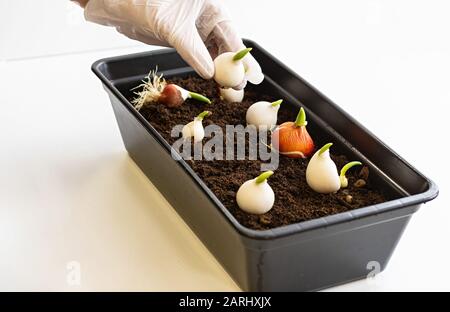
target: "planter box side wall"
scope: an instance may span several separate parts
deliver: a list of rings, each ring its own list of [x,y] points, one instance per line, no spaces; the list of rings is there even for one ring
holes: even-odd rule
[[[317,290],[364,278],[373,270],[379,269],[378,273],[384,270],[398,242],[410,219],[411,215],[407,215],[377,223],[370,217],[360,223],[365,225],[351,230],[336,232],[332,229],[326,229],[315,238],[298,242],[293,241],[291,245],[286,245],[282,247],[260,252],[255,250],[250,250],[253,260],[248,266],[250,270],[250,281],[254,281],[248,290],[253,291],[306,291]],[[289,267],[289,270],[281,269]]]

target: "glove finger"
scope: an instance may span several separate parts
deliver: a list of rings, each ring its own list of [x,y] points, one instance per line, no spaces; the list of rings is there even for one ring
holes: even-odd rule
[[[214,64],[209,52],[199,34],[194,27],[189,33],[184,32],[182,36],[176,36],[170,40],[170,44],[175,48],[180,55],[202,78],[207,79],[211,79],[214,75]]]
[[[204,42],[207,42],[207,40],[211,35],[216,25],[224,21],[230,21],[229,15],[226,9],[223,5],[223,2],[219,0],[206,0],[202,9],[198,17],[195,22],[197,30]]]
[[[236,52],[240,50],[245,47],[240,37],[230,21],[221,21],[223,22],[217,23],[212,32],[212,39],[217,46],[220,54],[226,52]]]

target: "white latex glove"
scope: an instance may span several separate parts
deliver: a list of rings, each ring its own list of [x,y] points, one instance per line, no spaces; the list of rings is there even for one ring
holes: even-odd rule
[[[233,27],[220,1],[214,0],[90,0],[84,10],[86,20],[108,26],[114,26],[120,32],[128,37],[148,44],[161,46],[174,47],[184,60],[197,71],[199,75],[206,79],[214,77],[214,67],[213,58],[224,52],[236,52],[245,47],[241,39]],[[258,85],[264,78],[260,66],[251,55],[247,55],[243,60],[247,70],[246,80]],[[247,81],[243,82],[238,88],[243,88]]]

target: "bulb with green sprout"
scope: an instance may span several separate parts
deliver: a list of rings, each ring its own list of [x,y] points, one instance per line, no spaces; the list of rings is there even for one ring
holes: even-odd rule
[[[305,109],[301,106],[295,122],[289,121],[290,122],[285,122],[280,125],[272,132],[271,139],[273,148],[281,154],[291,158],[306,158],[311,156],[315,148],[314,142],[307,130],[307,123]]]
[[[275,199],[275,195],[267,180],[272,174],[273,176],[273,171],[266,171],[254,179],[249,180],[243,183],[240,187],[236,195],[237,204],[242,210],[252,214],[263,214],[269,211],[273,207]]]
[[[246,120],[248,125],[254,125],[258,129],[263,127],[270,130],[275,127],[277,123],[278,113],[281,104],[284,100],[278,100],[274,102],[260,101],[253,104],[249,107],[246,113]]]
[[[348,163],[341,169],[340,174],[340,182],[341,188],[346,188],[348,185],[348,180],[346,176],[346,172],[351,168],[357,165],[362,165],[362,163],[358,161],[353,161]]]
[[[319,150],[314,154],[308,164],[306,172],[306,179],[309,186],[316,192],[325,194],[337,192],[341,187],[344,188],[348,186],[348,181],[345,175],[350,168],[356,165],[361,165],[361,163],[357,161],[350,162],[343,167],[339,176],[338,173],[337,168],[330,156],[329,150],[333,143],[327,143]]]
[[[248,80],[253,83],[257,84],[261,83],[264,77],[262,73],[260,72],[255,73],[250,70],[252,68],[247,68],[246,65],[245,58],[252,48],[246,48],[238,52],[226,52],[219,55],[214,59],[214,63],[215,69],[214,79],[221,87],[228,88],[235,88],[241,85],[244,81]]]
[[[154,70],[150,72],[146,79],[142,84],[135,88],[142,88],[142,90],[134,93],[139,96],[132,101],[135,108],[139,110],[143,107],[151,103],[160,103],[171,108],[180,106],[188,99],[194,99],[198,101],[210,104],[211,102],[208,98],[198,93],[186,90],[183,88],[175,84],[168,84],[165,79]]]
[[[212,114],[211,113],[210,111],[203,111],[203,112],[196,116],[193,121],[192,121],[185,125],[182,129],[182,138],[187,139],[192,137],[195,143],[200,142],[202,141],[205,135],[205,131],[202,122],[204,118]]]

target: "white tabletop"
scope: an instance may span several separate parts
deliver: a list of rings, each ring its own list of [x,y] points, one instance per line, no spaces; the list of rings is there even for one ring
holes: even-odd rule
[[[80,24],[77,13],[64,6],[66,20],[61,29],[32,26],[35,15],[14,24],[9,34],[1,33],[4,50],[0,54],[0,144],[0,290],[146,290],[233,291],[239,288],[126,153],[106,94],[89,67],[98,58],[152,49],[135,43],[99,26]],[[228,1],[231,13],[243,35],[255,40],[340,105],[441,187],[441,195],[413,216],[386,270],[373,281],[360,281],[333,288],[332,291],[448,290],[450,254],[448,244],[450,234],[448,145],[447,141],[450,95],[450,44],[447,38],[450,21],[446,16],[449,8],[445,1],[433,1],[433,5],[409,1],[338,1],[325,0],[277,6],[270,1],[258,1],[258,13],[247,15],[251,2]],[[42,0],[45,10],[58,6]],[[16,38],[30,38],[28,46]]]

